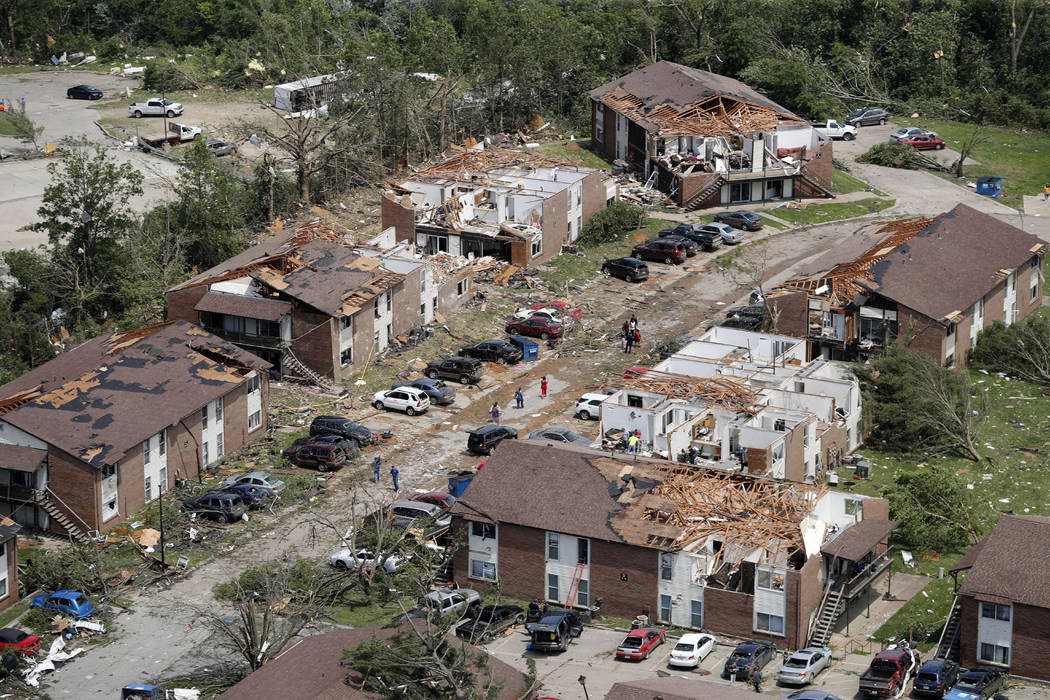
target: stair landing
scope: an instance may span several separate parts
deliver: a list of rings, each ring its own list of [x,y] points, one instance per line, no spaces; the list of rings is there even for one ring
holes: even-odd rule
[[[908,601],[935,579],[925,576],[911,574],[893,573],[890,588],[894,600],[886,600],[883,596],[887,589],[888,579],[886,574],[876,582],[867,593],[867,598],[861,596],[854,600],[836,623],[828,646],[840,654],[850,640],[865,642]],[[846,626],[847,612],[849,616],[849,635],[846,634]],[[870,617],[866,616],[868,609],[867,603],[870,599]]]

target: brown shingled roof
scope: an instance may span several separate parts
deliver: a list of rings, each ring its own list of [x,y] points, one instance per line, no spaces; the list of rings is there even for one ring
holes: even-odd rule
[[[282,317],[292,312],[291,302],[219,292],[209,291],[201,299],[193,309],[197,311],[212,312],[270,321],[277,321]]]
[[[0,468],[24,472],[34,472],[47,457],[47,451],[43,449],[0,443]]]
[[[821,547],[821,553],[856,562],[874,549],[877,545],[885,540],[900,524],[894,521],[866,519],[847,528]]]
[[[1050,588],[1045,584],[1050,576],[1050,549],[1046,544],[1050,539],[1050,518],[1041,516],[1023,516],[1002,514],[993,531],[986,537],[973,565],[960,588],[960,594],[977,598],[1008,601],[1050,609]]]
[[[32,388],[39,389],[40,394],[3,414],[2,420],[92,465],[116,464],[127,450],[232,390],[253,370],[266,371],[271,364],[191,324],[180,321],[135,330],[112,333],[93,338],[0,388],[0,400]]]

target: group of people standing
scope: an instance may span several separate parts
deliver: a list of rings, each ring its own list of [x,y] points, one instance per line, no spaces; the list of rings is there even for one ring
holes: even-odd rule
[[[621,334],[621,347],[625,353],[630,353],[634,345],[639,344],[641,340],[641,335],[638,326],[637,318],[632,314],[629,320],[625,321],[622,327]]]

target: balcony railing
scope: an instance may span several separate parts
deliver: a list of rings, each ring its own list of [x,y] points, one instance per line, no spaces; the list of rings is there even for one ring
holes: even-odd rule
[[[266,348],[276,348],[282,343],[282,339],[277,336],[272,336],[252,335],[241,332],[226,330],[220,327],[210,327],[204,324],[203,329],[235,344],[252,346]]]
[[[894,558],[894,551],[892,547],[881,555],[873,560],[860,572],[855,575],[845,583],[842,590],[844,595],[851,599],[860,593],[891,566]]]

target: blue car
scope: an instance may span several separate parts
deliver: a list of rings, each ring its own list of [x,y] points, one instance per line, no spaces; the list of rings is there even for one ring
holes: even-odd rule
[[[959,674],[959,665],[953,661],[941,659],[933,659],[924,663],[915,677],[913,691],[914,695],[927,695],[941,698],[955,683]]]
[[[34,598],[30,606],[64,613],[78,619],[87,617],[94,613],[95,609],[90,600],[83,593],[67,590],[62,590],[54,593],[41,595]]]

